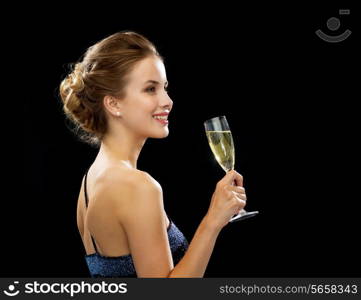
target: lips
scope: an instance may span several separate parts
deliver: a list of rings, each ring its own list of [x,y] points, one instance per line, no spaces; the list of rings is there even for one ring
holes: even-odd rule
[[[153,115],[152,117],[157,121],[163,125],[167,125],[169,123],[168,120],[169,111],[167,109],[166,111],[159,113]]]
[[[154,120],[162,124],[163,125],[167,125],[169,123],[167,119],[168,118],[168,114],[156,114],[158,115],[153,115],[153,119],[156,119]]]
[[[156,115],[158,116],[153,116],[154,119],[161,120],[167,120],[168,116],[167,115],[163,116]]]
[[[170,114],[168,112],[165,112],[161,113],[155,114],[152,116],[167,116]]]
[[[169,123],[168,120],[164,119],[160,119],[154,118],[155,120],[163,125],[167,125]]]
[[[154,114],[152,117],[157,120],[159,121],[168,122],[167,120],[168,118],[169,112],[165,111],[167,112],[157,113],[159,114]]]

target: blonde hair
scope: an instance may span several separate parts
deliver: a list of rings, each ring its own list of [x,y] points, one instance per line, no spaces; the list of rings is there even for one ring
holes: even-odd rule
[[[129,31],[122,31],[105,38],[89,48],[84,55],[83,60],[73,64],[72,70],[60,84],[60,96],[62,100],[64,113],[74,126],[73,131],[81,140],[91,145],[99,146],[102,139],[107,130],[107,120],[103,105],[103,99],[107,95],[121,98],[125,96],[125,87],[127,83],[127,76],[130,72],[135,64],[149,56],[154,55],[162,59],[155,47],[150,41],[143,36],[135,32]]]

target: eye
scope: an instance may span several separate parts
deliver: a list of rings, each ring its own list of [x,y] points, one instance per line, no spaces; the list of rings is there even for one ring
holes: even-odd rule
[[[154,86],[150,87],[149,87],[145,89],[145,91],[151,93],[155,93],[156,91],[156,87]],[[164,89],[167,93],[168,91],[168,86],[165,86]]]
[[[151,93],[155,92],[156,88],[154,86],[152,87],[148,87],[146,90],[146,92],[151,92]]]

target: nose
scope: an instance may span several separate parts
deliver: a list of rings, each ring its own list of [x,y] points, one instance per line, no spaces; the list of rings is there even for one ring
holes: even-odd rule
[[[163,99],[162,97],[161,106],[164,108],[168,108],[166,109],[171,110],[173,106],[173,102],[171,98],[170,98],[168,94],[166,94],[166,95]]]

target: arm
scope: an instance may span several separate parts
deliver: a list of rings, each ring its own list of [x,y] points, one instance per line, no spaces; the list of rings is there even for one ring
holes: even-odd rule
[[[128,177],[122,174],[121,178],[113,175],[114,183],[111,188],[108,188],[107,197],[112,197],[116,203],[116,214],[120,224],[124,229],[127,234],[130,249],[136,271],[138,277],[155,277],[159,278],[174,277],[202,277],[209,261],[217,237],[220,230],[210,222],[207,216],[203,219],[194,236],[185,255],[179,263],[174,267],[165,224],[162,191],[160,185],[145,172],[133,171]],[[118,198],[120,194],[122,199]]]
[[[215,191],[212,197],[210,206],[206,215],[199,226],[191,242],[187,251],[184,256],[177,265],[170,273],[168,277],[203,277],[205,270],[207,266],[219,233],[223,227],[227,225],[232,215],[237,214],[245,205],[246,198],[243,186],[243,177],[235,171],[230,171],[217,183]],[[237,186],[231,186],[235,179]]]
[[[217,238],[220,231],[220,229],[210,223],[206,215],[203,219],[196,231],[196,232],[184,256],[170,273],[167,277],[183,277],[187,278],[192,277],[203,277],[206,268],[208,264]]]

